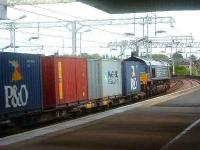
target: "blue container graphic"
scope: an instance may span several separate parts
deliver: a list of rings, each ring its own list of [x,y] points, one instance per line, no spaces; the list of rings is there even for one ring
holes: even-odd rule
[[[40,55],[25,54],[13,53],[0,53],[0,94],[1,98],[0,103],[0,119],[6,119],[10,117],[19,117],[24,114],[41,111],[42,109],[42,103],[41,80],[41,62]]]
[[[136,93],[140,91],[141,89],[140,80],[139,63],[132,61],[125,61],[122,63],[123,69],[122,68],[123,72],[123,95],[128,95]]]

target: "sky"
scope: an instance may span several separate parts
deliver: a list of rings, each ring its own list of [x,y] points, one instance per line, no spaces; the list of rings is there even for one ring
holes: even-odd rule
[[[14,20],[26,14],[26,17],[20,20],[15,21],[17,22],[41,22],[64,21],[83,20],[85,19],[90,20],[95,19],[102,20],[100,19],[123,18],[133,18],[134,14],[110,14],[107,13],[87,5],[79,2],[74,2],[66,4],[55,4],[31,6],[24,5],[20,6],[16,6],[13,8],[8,8],[8,19]],[[38,32],[38,28],[32,29],[17,29],[16,34],[16,41],[17,45],[22,46],[29,46],[28,49],[35,53],[41,52],[47,54],[52,54],[57,51],[61,54],[70,54],[72,50],[71,49],[71,34],[70,30],[65,27],[58,28],[54,28],[48,29],[40,28]],[[77,35],[77,50],[79,54],[80,48],[80,33],[90,29],[90,32],[82,33],[82,41],[81,43],[82,47],[81,51],[88,53],[94,53],[114,55],[119,55],[121,51],[111,51],[107,48],[105,48],[108,42],[112,42],[117,41],[134,39],[135,37],[125,37],[123,33],[133,33],[133,25],[126,25],[122,26],[108,26],[88,27],[84,27],[80,29]],[[167,31],[159,36],[177,35],[193,35],[196,41],[200,41],[200,32],[199,28],[200,24],[200,20],[198,18],[200,15],[200,11],[181,11],[175,12],[170,12],[156,12],[157,16],[170,16],[174,17],[176,21],[175,28],[172,28],[168,25],[164,24],[160,24],[157,26],[157,30],[162,30]],[[4,38],[4,40],[0,46],[3,47],[9,44],[10,32],[6,30],[0,30],[0,38]],[[141,37],[142,35],[142,26],[137,24],[136,29],[136,37]],[[154,36],[154,25],[149,26],[149,32],[150,36]],[[147,15],[147,13],[141,13],[139,14],[135,14],[137,18],[138,17]],[[37,37],[39,32],[39,38],[35,40],[29,40],[33,37]],[[17,51],[27,51],[27,48],[21,48]],[[156,49],[152,53],[159,53],[160,51]],[[153,13],[148,13],[149,16],[153,15]],[[7,49],[7,51],[12,51],[12,49]],[[129,50],[126,54],[130,54]]]

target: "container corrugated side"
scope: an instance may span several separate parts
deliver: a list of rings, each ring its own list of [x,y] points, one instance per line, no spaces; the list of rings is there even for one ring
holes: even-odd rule
[[[41,111],[42,107],[42,101],[41,78],[41,59],[40,55],[27,54],[11,53],[0,53],[0,69],[1,67],[0,76],[0,93],[1,97],[0,106],[0,114],[8,114],[8,116],[12,116],[17,117],[24,114],[25,113]]]
[[[127,95],[136,93],[140,91],[141,90],[140,79],[140,68],[139,70],[140,65],[136,62],[132,61],[125,61],[122,63],[123,77],[123,95]]]
[[[101,89],[101,93],[102,97],[115,96],[122,95],[122,74],[121,65],[121,61],[113,60],[102,60],[100,64],[100,76],[101,74],[100,80],[101,78],[101,85],[100,83]]]
[[[99,65],[100,61],[98,60],[88,60],[88,89],[89,99],[98,99],[102,97],[101,94],[100,87],[101,89],[100,84],[100,69],[99,71],[100,67]]]

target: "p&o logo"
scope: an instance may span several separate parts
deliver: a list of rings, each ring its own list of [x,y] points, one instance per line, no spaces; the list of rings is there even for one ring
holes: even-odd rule
[[[131,66],[132,71],[131,72],[131,90],[133,91],[137,89],[137,83],[136,74],[135,69],[136,71],[135,66]]]
[[[11,61],[9,61],[9,63],[14,69],[13,73],[12,74],[12,81],[13,85],[10,85],[4,86],[5,96],[5,106],[6,108],[10,108],[12,107],[14,108],[19,107],[23,107],[27,105],[28,97],[28,92],[27,88],[25,84],[18,86],[15,84],[23,79],[23,77],[21,71],[20,65],[17,61],[13,60]]]

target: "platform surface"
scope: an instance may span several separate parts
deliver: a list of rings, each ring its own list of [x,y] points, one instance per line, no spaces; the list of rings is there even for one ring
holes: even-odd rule
[[[141,107],[125,112],[121,113],[95,121],[91,123],[87,126],[78,127],[72,130],[70,129],[63,130],[62,132],[54,133],[19,143],[12,144],[1,149],[29,150],[52,150],[56,149],[67,150],[67,149],[72,150],[119,150],[126,149],[135,150],[133,149],[139,150],[148,149],[146,150],[171,149],[193,149],[200,149],[199,134],[200,136],[200,124],[198,121],[190,130],[186,131],[184,130],[189,127],[196,121],[200,118],[200,90],[178,97],[172,100],[149,107]],[[184,135],[180,134],[184,132]],[[174,138],[178,136],[175,140]]]

